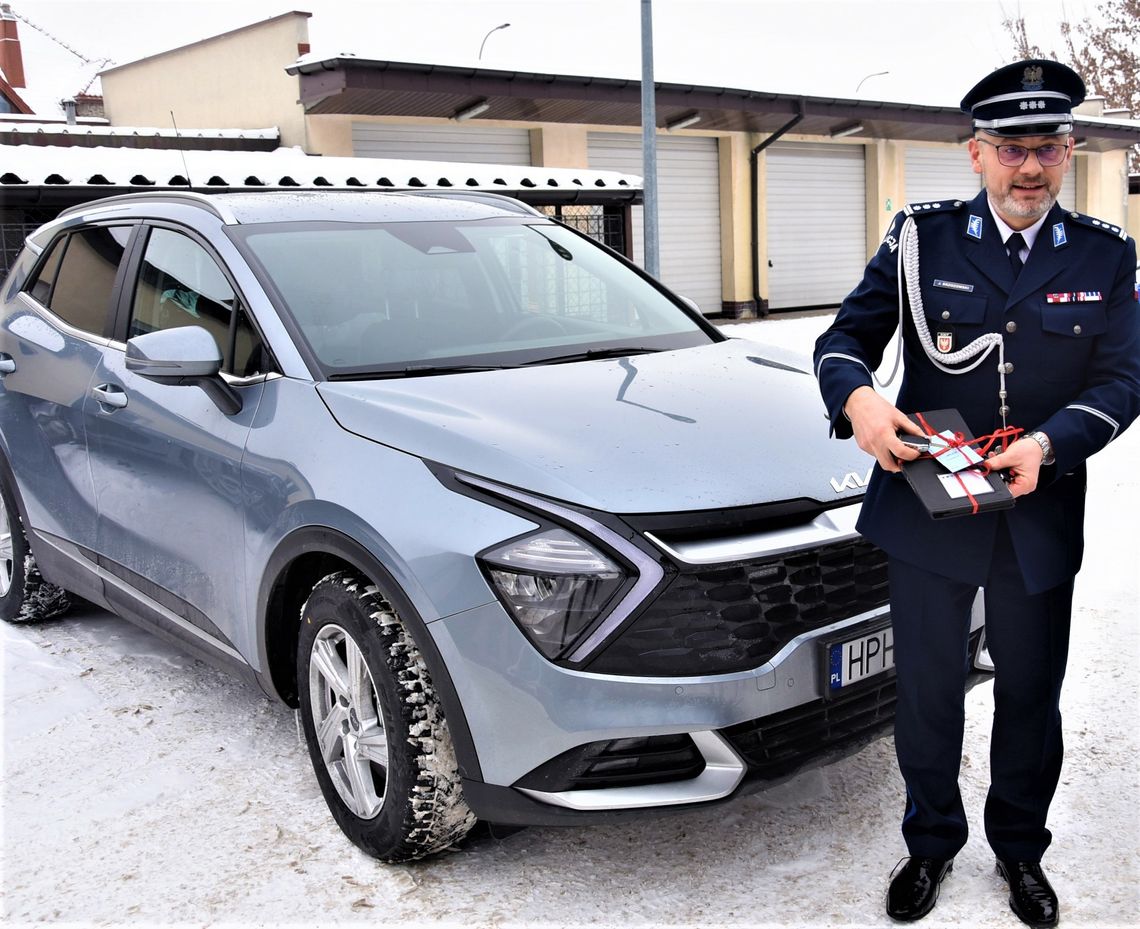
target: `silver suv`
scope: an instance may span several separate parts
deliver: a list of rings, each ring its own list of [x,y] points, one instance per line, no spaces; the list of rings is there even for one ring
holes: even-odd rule
[[[80,596],[255,680],[267,693],[299,709],[317,779],[334,817],[351,841],[386,862],[420,858],[458,841],[478,819],[511,825],[591,822],[718,802],[865,742],[891,723],[894,695],[884,556],[853,531],[868,465],[853,443],[830,443],[812,378],[797,356],[724,337],[687,304],[610,250],[515,201],[483,194],[258,193],[207,196],[176,192],[118,197],[73,208],[32,235],[0,292],[0,615],[7,620],[44,620]]]

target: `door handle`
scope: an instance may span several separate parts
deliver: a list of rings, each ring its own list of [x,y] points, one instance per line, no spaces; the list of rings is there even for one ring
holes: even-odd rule
[[[91,393],[101,405],[105,412],[111,412],[116,409],[120,409],[127,406],[128,400],[126,392],[116,385],[108,384],[102,384],[92,388]]]
[[[0,353],[0,377],[6,374],[12,373],[16,371],[16,365],[14,359],[9,355],[5,353]]]

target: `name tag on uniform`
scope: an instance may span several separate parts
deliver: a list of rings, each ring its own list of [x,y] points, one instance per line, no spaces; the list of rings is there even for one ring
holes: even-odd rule
[[[1046,300],[1047,304],[1059,304],[1092,302],[1099,302],[1103,301],[1102,292],[1096,291],[1088,291],[1086,292],[1063,292],[1046,294]]]
[[[937,288],[947,289],[960,292],[971,293],[975,290],[974,285],[938,279],[933,280],[933,286]]]

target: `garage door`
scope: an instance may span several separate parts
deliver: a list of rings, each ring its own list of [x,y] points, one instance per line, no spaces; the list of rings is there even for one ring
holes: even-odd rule
[[[767,219],[762,260],[769,262],[769,310],[838,305],[860,280],[866,263],[866,208],[864,154],[862,146],[797,143],[776,143],[766,151]]]
[[[670,137],[660,134],[657,140],[660,262],[662,280],[675,291],[696,301],[705,314],[720,313],[722,308],[719,164],[716,138],[701,137]],[[591,168],[619,171],[640,176],[644,173],[641,135],[623,133],[590,133],[588,137],[588,155]],[[634,261],[644,265],[643,209],[636,206],[632,212]]]
[[[912,147],[907,149],[905,163],[905,202],[909,203],[938,201],[947,198],[967,200],[973,199],[981,188],[981,177],[974,172],[966,145],[950,149]]]
[[[396,125],[354,122],[352,126],[353,151],[356,156],[469,163],[531,165],[530,135],[528,129],[473,126]]]
[[[967,200],[973,198],[981,188],[981,176],[973,172],[968,153],[964,145],[959,149],[908,148],[906,153],[905,198],[908,203],[934,201],[949,197]],[[1067,210],[1075,209],[1076,195],[1076,176],[1078,168],[1083,166],[1083,159],[1074,159],[1072,166],[1065,176],[1058,202]]]

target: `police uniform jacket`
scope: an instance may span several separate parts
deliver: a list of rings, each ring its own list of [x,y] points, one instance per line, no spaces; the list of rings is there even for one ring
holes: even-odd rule
[[[1014,509],[933,521],[902,476],[874,467],[857,528],[889,555],[950,578],[981,586],[986,580],[999,518],[1007,519],[1016,554],[1030,594],[1046,590],[1073,577],[1082,562],[1085,460],[1119,435],[1140,412],[1140,329],[1135,287],[1136,245],[1116,226],[1053,206],[1023,267],[1016,279],[983,190],[975,200],[911,205],[897,215],[858,287],[845,299],[833,325],[817,340],[814,365],[835,437],[850,438],[853,430],[842,409],[855,388],[871,382],[898,322],[898,236],[907,215],[915,218],[919,241],[919,277],[926,321],[933,340],[956,352],[984,333],[1003,334],[1009,425],[1046,432],[1052,442],[1056,464],[1042,468],[1037,491],[1017,499]],[[908,303],[903,313],[903,374],[896,405],[904,413],[956,407],[975,437],[1001,428],[997,349],[969,374],[947,374],[934,366],[919,343]]]

